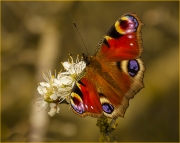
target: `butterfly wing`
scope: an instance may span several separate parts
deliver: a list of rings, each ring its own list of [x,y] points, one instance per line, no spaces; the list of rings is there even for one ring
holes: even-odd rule
[[[145,69],[142,60],[139,58],[142,52],[142,43],[140,31],[143,24],[135,14],[126,14],[119,19],[110,29],[100,42],[94,56],[89,57],[88,64],[82,76],[76,85],[72,92],[71,97],[73,97],[71,101],[72,109],[79,115],[83,117],[87,115],[97,117],[103,114],[110,118],[114,118],[119,116],[123,117],[126,110],[129,105],[129,99],[133,98],[136,93],[143,87],[143,76]],[[93,110],[89,109],[92,105]]]
[[[138,18],[136,14],[125,14],[119,19],[115,22],[106,34],[99,43],[98,46],[98,47],[95,52],[95,56],[98,57],[103,60],[108,61],[114,61],[127,60],[134,59],[138,58],[141,54],[143,50],[142,45],[141,33],[140,32],[142,25],[143,25],[139,18]]]
[[[108,117],[113,118],[120,116],[123,117],[127,108],[128,108],[129,104],[129,99],[133,98],[136,93],[142,88],[144,87],[143,82],[144,65],[141,59],[135,59],[133,60],[125,60],[117,62],[111,62],[104,64],[102,62],[103,68],[102,72],[98,71],[96,75],[96,80],[94,81],[94,85],[95,85],[98,91],[100,97],[100,101],[102,105],[102,109],[104,114]]]
[[[73,111],[82,117],[84,117],[88,115],[92,116],[97,117],[101,116],[103,112],[102,109],[100,101],[98,92],[96,88],[92,82],[87,78],[85,76],[80,79],[82,80],[77,81],[74,86],[72,90],[71,97],[70,101]]]
[[[136,14],[125,14],[118,20],[114,24],[103,38],[100,43],[98,49],[96,50],[95,57],[98,57],[101,62],[103,66],[104,73],[108,75],[103,79],[107,81],[112,78],[111,89],[110,87],[111,91],[107,91],[106,87],[104,87],[101,83],[98,87],[105,88],[101,91],[104,96],[100,97],[101,104],[105,103],[114,107],[114,108],[110,114],[104,112],[105,115],[112,118],[119,116],[123,116],[126,110],[129,105],[129,99],[133,98],[138,91],[144,87],[143,80],[144,73],[145,69],[142,60],[138,57],[140,57],[143,50],[142,45],[141,33],[140,32],[142,25],[143,25],[139,19]],[[117,93],[115,95],[113,91]]]

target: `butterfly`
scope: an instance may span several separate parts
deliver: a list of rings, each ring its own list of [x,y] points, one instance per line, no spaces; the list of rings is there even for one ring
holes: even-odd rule
[[[91,56],[83,54],[83,58],[87,66],[79,76],[74,86],[70,95],[70,103],[73,111],[82,117],[88,116],[97,117],[104,115],[110,118],[124,117],[125,112],[129,105],[129,99],[132,99],[136,93],[140,91],[144,86],[143,82],[143,78],[145,69],[143,62],[140,58],[143,50],[142,44],[141,33],[141,29],[143,24],[137,16],[136,14],[125,14],[117,20],[103,37],[98,44],[95,54]]]

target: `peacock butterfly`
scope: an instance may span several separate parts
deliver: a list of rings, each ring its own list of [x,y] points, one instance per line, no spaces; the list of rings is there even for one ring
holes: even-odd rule
[[[83,54],[84,60],[87,66],[79,76],[74,86],[70,95],[70,103],[73,111],[82,117],[88,116],[99,117],[104,114],[106,116],[110,118],[115,118],[119,116],[124,117],[125,112],[129,105],[129,99],[133,98],[135,94],[141,90],[144,86],[143,82],[143,78],[145,69],[144,65],[140,57],[143,51],[141,35],[141,28],[143,24],[137,16],[136,14],[125,14],[116,21],[109,30],[99,43],[95,52],[94,56],[90,56]]]

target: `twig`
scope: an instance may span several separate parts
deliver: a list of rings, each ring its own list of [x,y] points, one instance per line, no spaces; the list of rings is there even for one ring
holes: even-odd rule
[[[116,142],[115,136],[114,138],[112,135],[112,133],[116,128],[118,124],[116,122],[117,118],[112,119],[110,123],[108,122],[108,118],[105,116],[101,116],[101,117],[97,119],[97,124],[96,124],[99,128],[100,129],[100,133],[99,142]]]

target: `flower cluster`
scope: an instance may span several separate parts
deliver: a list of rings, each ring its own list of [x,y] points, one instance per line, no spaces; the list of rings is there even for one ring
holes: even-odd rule
[[[70,60],[69,60],[66,62],[62,62],[62,64],[65,70],[65,72],[59,72],[56,76],[56,72],[55,70],[55,75],[52,75],[51,71],[48,71],[47,75],[46,76],[43,72],[43,77],[45,80],[45,82],[40,82],[37,89],[39,93],[42,96],[39,98],[38,105],[42,107],[40,108],[46,109],[50,108],[49,112],[47,113],[51,116],[53,116],[57,113],[59,113],[60,107],[59,109],[58,104],[63,103],[69,103],[69,99],[71,91],[77,78],[86,66],[86,64],[84,61],[80,60],[78,55],[75,62],[74,62],[72,57],[70,55]]]

